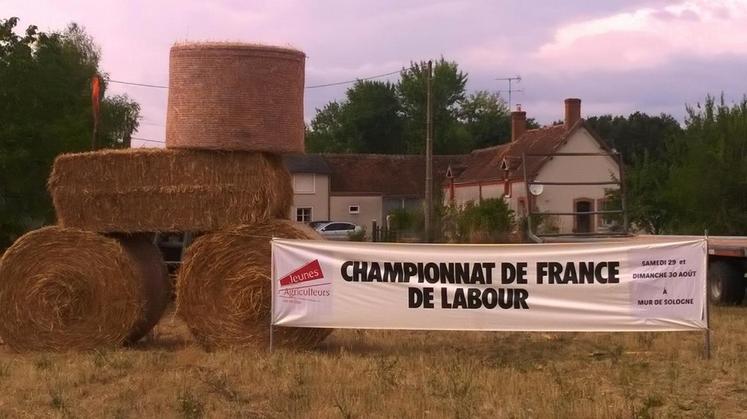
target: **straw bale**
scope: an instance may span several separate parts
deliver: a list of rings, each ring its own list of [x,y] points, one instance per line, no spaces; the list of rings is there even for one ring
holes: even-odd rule
[[[56,159],[49,181],[49,188],[60,225],[101,232],[134,232],[209,231],[262,219],[287,217],[293,200],[291,179],[279,156],[255,152],[220,152],[154,149],[125,149],[61,155]]]
[[[0,337],[15,351],[50,351],[83,350],[116,346],[145,333],[158,311],[149,305],[162,303],[146,295],[149,283],[162,283],[168,280],[156,265],[164,263],[152,253],[148,258],[140,257],[149,251],[140,239],[127,239],[124,246],[118,240],[87,231],[57,227],[46,227],[26,234],[18,239],[7,251],[0,262]]]
[[[269,342],[270,300],[271,294],[270,271],[271,256],[270,237],[306,239],[321,239],[315,231],[287,220],[273,220],[268,222],[242,226],[201,236],[188,248],[177,279],[177,313],[184,319],[197,341],[208,349],[233,346],[266,347]],[[321,342],[332,330],[324,329],[276,327],[274,331],[274,344],[298,348],[310,348]]]
[[[141,295],[144,299],[144,309],[136,322],[131,329],[125,341],[127,343],[133,343],[138,341],[150,331],[158,323],[171,299],[172,291],[172,284],[160,250],[153,242],[151,237],[145,234],[123,235],[114,236],[120,244],[134,261],[141,287]]]
[[[280,153],[304,151],[303,139],[304,135],[303,104],[305,54],[299,50],[252,44],[222,43],[185,43],[172,46],[170,54],[169,87],[166,128],[166,147],[173,148],[261,151]]]

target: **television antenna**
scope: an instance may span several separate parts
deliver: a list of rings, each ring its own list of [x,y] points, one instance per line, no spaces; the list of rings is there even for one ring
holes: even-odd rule
[[[520,89],[512,89],[512,83],[515,82],[519,83],[522,80],[520,75],[516,75],[511,77],[496,78],[496,80],[501,81],[508,81],[508,91],[507,89],[508,97],[508,109],[511,110],[512,102],[511,98],[513,92],[524,92]]]

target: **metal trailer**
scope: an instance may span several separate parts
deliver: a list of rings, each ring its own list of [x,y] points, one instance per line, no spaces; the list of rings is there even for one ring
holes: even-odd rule
[[[523,173],[527,199],[527,234],[530,239],[538,243],[547,242],[632,241],[645,241],[649,242],[657,240],[699,238],[707,236],[708,250],[708,295],[711,302],[723,305],[742,304],[747,286],[747,237],[729,236],[708,236],[704,231],[704,236],[635,234],[630,232],[625,199],[624,182],[624,165],[620,154],[614,150],[610,152],[590,153],[568,153],[524,154],[522,158]],[[621,207],[616,209],[584,212],[537,212],[532,203],[532,185],[565,187],[579,185],[604,185],[617,186],[621,192]],[[569,156],[578,156],[595,157],[606,156],[616,160],[620,168],[620,179],[606,180],[597,180],[585,182],[538,182],[533,179],[529,179],[526,170],[528,158],[538,158],[547,159],[560,158]],[[623,224],[615,231],[584,233],[552,233],[544,234],[536,231],[533,222],[534,217],[540,215],[572,216],[607,214],[620,216]]]

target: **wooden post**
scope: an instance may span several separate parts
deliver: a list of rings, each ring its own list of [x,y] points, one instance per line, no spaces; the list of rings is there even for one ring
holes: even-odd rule
[[[425,191],[425,216],[424,218],[425,242],[432,242],[432,200],[433,189],[432,166],[432,156],[433,152],[432,147],[432,99],[431,95],[432,83],[432,61],[428,61],[426,84],[426,156]]]
[[[711,360],[711,340],[710,319],[710,315],[709,298],[707,289],[708,265],[708,232],[707,228],[704,232],[704,237],[706,241],[706,263],[705,267],[706,271],[705,273],[706,279],[706,288],[704,305],[705,309],[706,325],[704,340],[704,356],[706,360]]]
[[[96,150],[96,140],[98,128],[98,121],[94,120],[93,128],[92,133],[91,150]]]
[[[273,350],[273,323],[275,292],[275,268],[274,264],[271,264],[271,273],[270,277],[271,285],[271,295],[270,299],[271,307],[270,305],[269,328],[269,353],[271,354]],[[275,238],[273,234],[273,239]]]

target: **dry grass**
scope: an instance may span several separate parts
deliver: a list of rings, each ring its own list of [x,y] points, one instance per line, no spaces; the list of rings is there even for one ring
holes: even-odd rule
[[[747,408],[747,308],[714,308],[714,359],[702,360],[702,333],[620,334],[582,334],[337,331],[318,350],[309,352],[277,351],[272,355],[244,350],[206,353],[193,343],[185,326],[170,313],[158,325],[156,337],[133,348],[89,353],[15,355],[0,347],[0,417],[188,417],[346,417],[492,417],[521,418],[572,417],[577,418],[630,417],[739,417]]]

